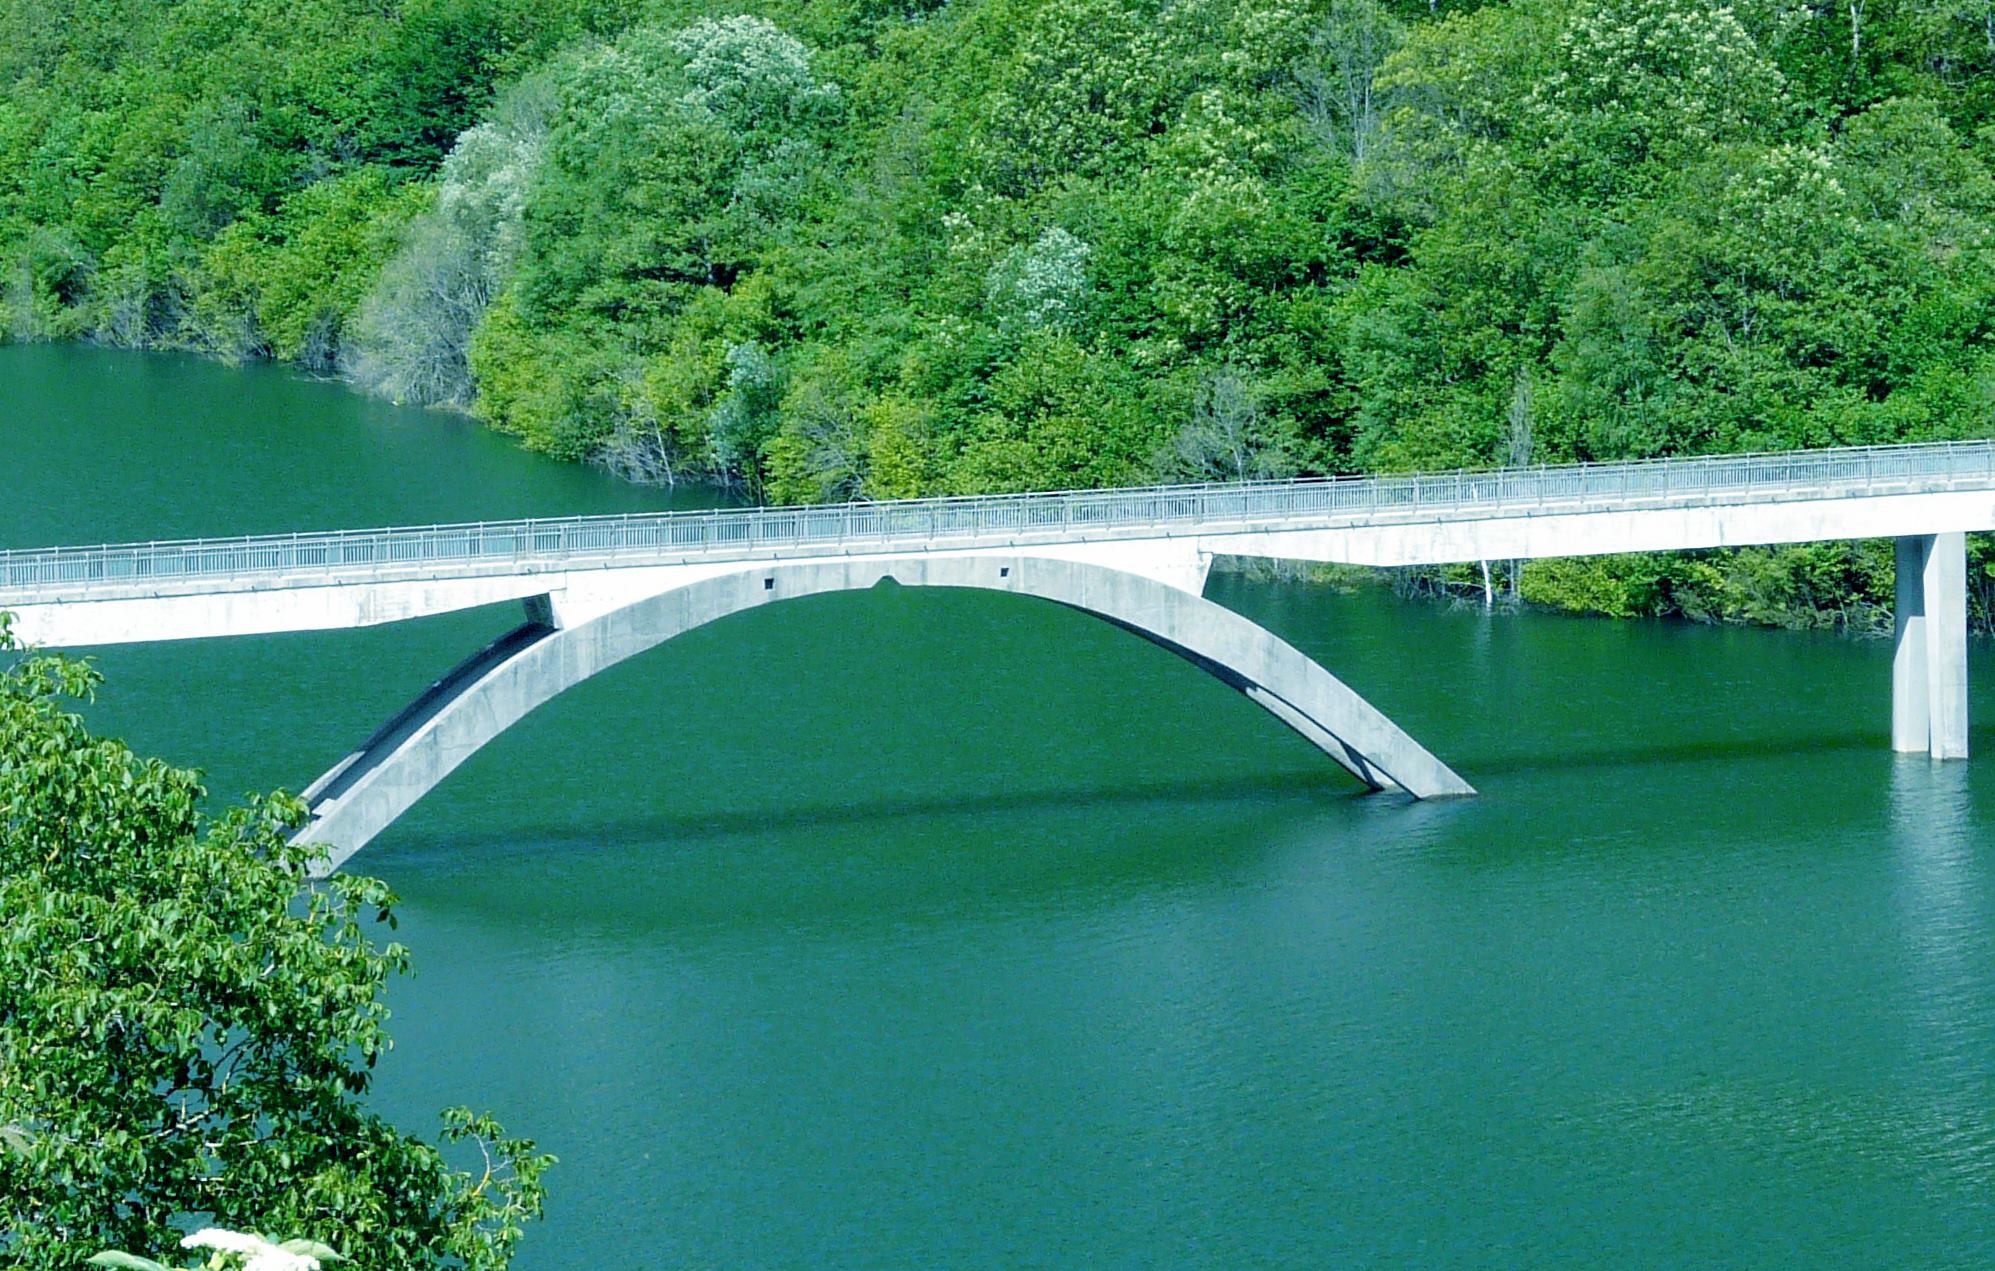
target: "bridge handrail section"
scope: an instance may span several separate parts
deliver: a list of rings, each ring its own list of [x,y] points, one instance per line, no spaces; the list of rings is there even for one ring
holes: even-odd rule
[[[94,586],[313,576],[333,580],[423,567],[511,563],[527,569],[628,560],[755,557],[799,549],[1033,538],[1080,540],[1156,529],[1166,533],[1475,518],[1995,487],[1995,441],[1968,441],[1397,476],[1343,477],[768,508],[665,512],[62,548],[0,551],[0,595],[21,603],[87,593]]]

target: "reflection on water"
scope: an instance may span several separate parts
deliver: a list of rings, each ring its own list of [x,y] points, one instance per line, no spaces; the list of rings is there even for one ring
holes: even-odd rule
[[[1221,575],[1210,592],[1321,659],[1484,791],[1478,800],[1428,805],[1364,796],[1297,737],[1193,668],[1079,614],[1012,597],[900,590],[788,602],[695,631],[565,694],[477,756],[357,861],[400,889],[419,974],[394,989],[399,1047],[382,1072],[381,1105],[416,1128],[447,1102],[486,1105],[560,1155],[550,1217],[520,1258],[524,1271],[648,1262],[669,1266],[1985,1266],[1995,1246],[1990,1169],[1995,909],[1986,883],[1993,770],[1888,753],[1888,648],[1820,636],[1505,616]],[[265,374],[69,350],[0,350],[11,421],[37,445],[105,410],[122,447],[92,483],[58,463],[6,471],[11,542],[118,537],[157,519],[240,529],[320,524],[614,508],[640,496],[441,421]],[[100,721],[148,748],[205,762],[218,790],[304,783],[439,672],[513,620],[484,611],[365,631],[109,649]],[[1995,720],[1995,659],[1974,649],[1975,719]],[[180,421],[164,451],[147,449],[146,415]],[[296,449],[270,418],[306,429]]]
[[[1909,1064],[1927,1076],[1919,1085],[1925,1102],[1916,1110],[1922,1134],[1906,1143],[1907,1156],[1943,1170],[1947,1182],[1987,1189],[1995,1179],[1995,1119],[1991,1119],[1986,1090],[1990,1059],[1987,1030],[1978,1026],[1988,1012],[1991,908],[1982,876],[1988,836],[1977,823],[1968,767],[1907,755],[1894,760],[1889,787],[1890,826],[1899,867],[1895,898],[1904,946],[1903,1010],[1911,1024]]]

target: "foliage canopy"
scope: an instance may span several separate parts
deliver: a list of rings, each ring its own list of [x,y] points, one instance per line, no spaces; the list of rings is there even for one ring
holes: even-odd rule
[[[303,811],[297,800],[277,794],[210,817],[197,773],[133,754],[123,743],[92,736],[69,704],[92,693],[99,679],[89,665],[51,655],[1,654],[12,660],[0,668],[0,1263],[37,1271],[72,1271],[101,1250],[167,1250],[190,1225],[296,1233],[338,1249],[353,1268],[386,1271],[451,1266],[497,1271],[507,1265],[524,1223],[540,1213],[547,1157],[464,1108],[445,1112],[445,1137],[485,1160],[478,1174],[459,1171],[439,1148],[405,1135],[362,1106],[374,1064],[388,1046],[383,981],[408,963],[401,945],[376,946],[366,928],[392,919],[393,897],[381,882],[342,874],[319,886],[301,881],[311,850],[288,843]]]
[[[1995,0],[1846,4],[1689,0],[747,0],[319,0],[9,0],[0,6],[0,327],[20,337],[78,336],[337,366],[395,398],[465,407],[538,449],[648,478],[713,477],[780,501],[994,490],[1201,476],[1497,464],[1987,435],[1994,406]],[[1669,565],[1649,595],[1664,609],[1744,617],[1697,569]]]

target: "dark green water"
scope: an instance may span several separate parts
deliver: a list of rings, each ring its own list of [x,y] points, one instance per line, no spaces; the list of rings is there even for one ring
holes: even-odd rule
[[[382,1077],[380,1104],[417,1130],[446,1102],[484,1105],[564,1158],[521,1271],[610,1267],[1985,1267],[1995,1247],[1995,730],[1976,728],[1977,763],[1940,767],[1886,750],[1888,649],[1834,638],[1465,612],[1220,575],[1209,592],[1315,654],[1482,788],[1480,800],[1427,807],[1366,796],[1265,714],[1179,661],[1073,613],[1009,597],[904,591],[801,600],[699,630],[570,693],[485,750],[358,860],[399,888],[419,974],[395,987],[399,1046]],[[7,545],[644,507],[661,497],[530,458],[454,419],[393,409],[273,371],[70,349],[0,348],[0,541]],[[143,747],[206,766],[220,791],[305,783],[431,677],[513,619],[490,611],[372,630],[107,649],[101,721]],[[1975,647],[1976,718],[1995,721],[1995,658]]]

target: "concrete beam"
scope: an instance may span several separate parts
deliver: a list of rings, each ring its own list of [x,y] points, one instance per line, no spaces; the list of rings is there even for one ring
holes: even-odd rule
[[[16,606],[16,635],[25,643],[61,648],[373,626],[526,598],[550,590],[546,575],[519,574],[339,583],[64,601]]]
[[[1196,534],[1173,536],[1127,526],[1076,539],[1076,529],[1024,530],[999,543],[904,547],[889,551],[825,548],[823,555],[755,560],[694,556],[643,563],[592,563],[559,568],[503,561],[423,562],[392,566],[392,576],[369,575],[342,581],[306,578],[103,583],[86,598],[11,603],[18,637],[29,643],[65,647],[373,625],[544,594],[576,622],[618,606],[636,592],[655,592],[761,565],[991,558],[1021,554],[1095,564],[1134,573],[1196,595],[1212,556],[1222,554],[1384,566],[1420,565],[1867,538],[1891,538],[1995,529],[1995,494],[1981,490],[1575,513],[1550,506],[1532,514],[1482,519],[1377,519],[1371,523],[1273,529],[1208,527]]]
[[[1198,543],[1207,553],[1319,561],[1383,567],[1733,547],[1995,530],[1995,495],[1984,490],[1655,508],[1573,513],[1550,508],[1534,514],[1480,519],[1417,519],[1331,527],[1200,533]]]
[[[661,564],[502,572],[416,577],[229,587],[210,579],[203,590],[162,590],[128,587],[125,594],[12,606],[15,636],[24,643],[55,648],[84,648],[115,644],[373,626],[535,597],[546,597],[560,625],[575,625],[649,595],[756,567],[764,562],[694,560]],[[1197,596],[1202,591],[1212,560],[1191,537],[1051,543],[1031,548],[1033,556],[1098,565],[1141,576]],[[767,563],[793,565],[829,561],[891,562],[932,558],[987,559],[1018,552],[1016,545],[859,555],[833,555]]]

